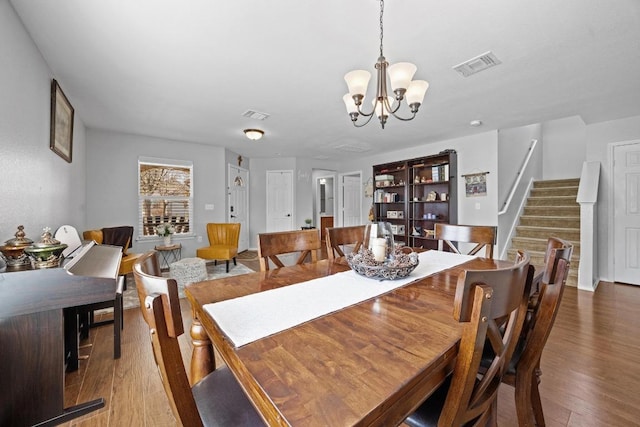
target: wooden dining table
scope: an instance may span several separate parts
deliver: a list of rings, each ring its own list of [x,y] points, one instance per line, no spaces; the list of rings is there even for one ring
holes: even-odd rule
[[[510,265],[507,261],[475,258],[459,265],[417,280],[387,293],[341,309],[236,348],[204,306],[208,304],[291,285],[349,270],[344,259],[330,260],[196,283],[186,287],[186,294],[193,311],[192,339],[194,348],[191,365],[192,384],[215,368],[211,342],[268,425],[297,426],[397,425],[434,391],[453,370],[463,326],[453,319],[453,304],[458,275],[465,269],[493,269]]]

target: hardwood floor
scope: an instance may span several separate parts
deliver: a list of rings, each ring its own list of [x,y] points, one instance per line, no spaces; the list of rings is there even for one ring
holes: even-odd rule
[[[566,288],[561,307],[542,359],[542,380],[540,388],[547,426],[608,426],[640,426],[640,324],[636,318],[640,304],[640,287],[602,282],[595,293],[580,291],[572,287]],[[125,310],[125,326],[122,337],[122,359],[113,360],[113,339],[111,325],[91,330],[92,347],[82,349],[81,354],[90,354],[89,359],[80,361],[80,371],[66,375],[65,406],[101,397],[105,398],[106,406],[101,410],[67,424],[74,426],[171,426],[175,425],[159,376],[154,364],[146,326],[138,309]],[[512,387],[502,384],[498,406],[500,426],[517,426]],[[181,339],[183,354],[188,373],[191,347],[187,332]],[[190,306],[182,299],[182,310],[187,331],[191,321]],[[257,270],[257,261],[240,261]]]

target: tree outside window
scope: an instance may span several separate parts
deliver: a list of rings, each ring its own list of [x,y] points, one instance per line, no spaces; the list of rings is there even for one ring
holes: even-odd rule
[[[139,217],[141,237],[149,237],[156,236],[156,227],[161,223],[173,225],[177,235],[190,233],[192,229],[192,162],[152,159],[139,159]]]

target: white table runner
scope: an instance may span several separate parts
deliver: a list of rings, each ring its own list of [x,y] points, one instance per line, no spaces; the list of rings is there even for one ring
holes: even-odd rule
[[[236,348],[319,317],[377,296],[407,284],[416,280],[471,260],[473,256],[453,254],[448,252],[427,251],[419,254],[420,262],[414,271],[406,278],[390,281],[378,281],[360,276],[351,270],[285,287],[270,290],[220,302],[205,305],[204,308],[233,343]]]

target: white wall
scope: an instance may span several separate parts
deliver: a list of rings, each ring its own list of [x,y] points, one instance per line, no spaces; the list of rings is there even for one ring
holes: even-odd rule
[[[365,183],[372,175],[372,165],[437,154],[444,149],[453,149],[457,151],[458,167],[458,223],[471,225],[482,224],[497,225],[498,198],[497,135],[496,130],[479,134],[427,144],[421,146],[379,154],[372,155],[351,161],[346,161],[340,164],[339,172],[346,172],[356,170],[362,170],[362,182]],[[466,197],[464,181],[460,176],[464,174],[485,171],[491,172],[487,176],[487,197]],[[364,188],[362,194],[362,224],[368,223],[368,214],[373,201],[372,197],[364,197]]]
[[[90,129],[87,133],[87,180],[87,228],[99,228],[112,226],[131,225],[135,228],[134,235],[138,236],[138,197],[137,188],[138,170],[137,161],[140,156],[192,161],[194,174],[193,182],[194,196],[194,232],[203,239],[199,242],[197,237],[182,238],[176,237],[175,241],[182,244],[182,257],[193,257],[197,248],[207,245],[206,222],[226,222],[226,174],[227,168],[224,148],[171,140]],[[153,248],[160,240],[155,241],[133,241],[133,252],[144,252]],[[214,210],[204,210],[205,204],[214,204]]]
[[[544,122],[542,126],[543,138],[543,179],[548,180],[574,178],[578,178],[581,176],[582,166],[586,158],[586,147],[587,143],[586,134],[586,127],[582,119],[576,116]]]
[[[586,161],[599,161],[601,165],[601,172],[598,195],[598,203],[597,222],[598,232],[596,245],[599,249],[597,256],[599,279],[609,281],[613,280],[613,255],[614,251],[610,244],[609,237],[614,231],[611,217],[613,213],[609,211],[612,180],[611,174],[609,150],[611,144],[621,142],[640,139],[640,116],[639,116],[588,125],[586,131]]]
[[[499,174],[501,178],[498,183],[498,191],[499,209],[502,209],[516,179],[518,173],[521,168],[530,148],[532,140],[538,140],[537,149],[540,155],[534,165],[532,165],[535,170],[534,176],[538,179],[542,179],[542,153],[543,149],[542,132],[542,127],[539,123],[527,126],[507,129],[498,131],[498,166]]]
[[[511,240],[528,194],[529,187],[531,180],[538,180],[542,178],[542,168],[543,146],[541,130],[542,126],[537,124],[515,128],[500,130],[498,134],[498,167],[500,179],[498,183],[499,191],[499,211],[505,211],[498,217],[498,233],[495,257],[506,259]],[[533,151],[525,169],[522,168],[531,148]],[[508,199],[513,189],[513,194],[511,200]],[[533,139],[537,141],[535,145],[531,143]]]
[[[0,211],[0,243],[14,237],[18,225],[24,225],[27,237],[39,241],[43,227],[49,227],[54,231],[61,225],[69,224],[80,228],[84,227],[85,209],[85,127],[82,121],[82,111],[75,110],[72,164],[68,163],[49,149],[50,121],[50,87],[53,74],[19,20],[8,1],[0,1],[0,57],[2,61],[0,68]],[[73,106],[74,98],[66,93]],[[64,81],[59,81],[60,86],[65,90]]]

